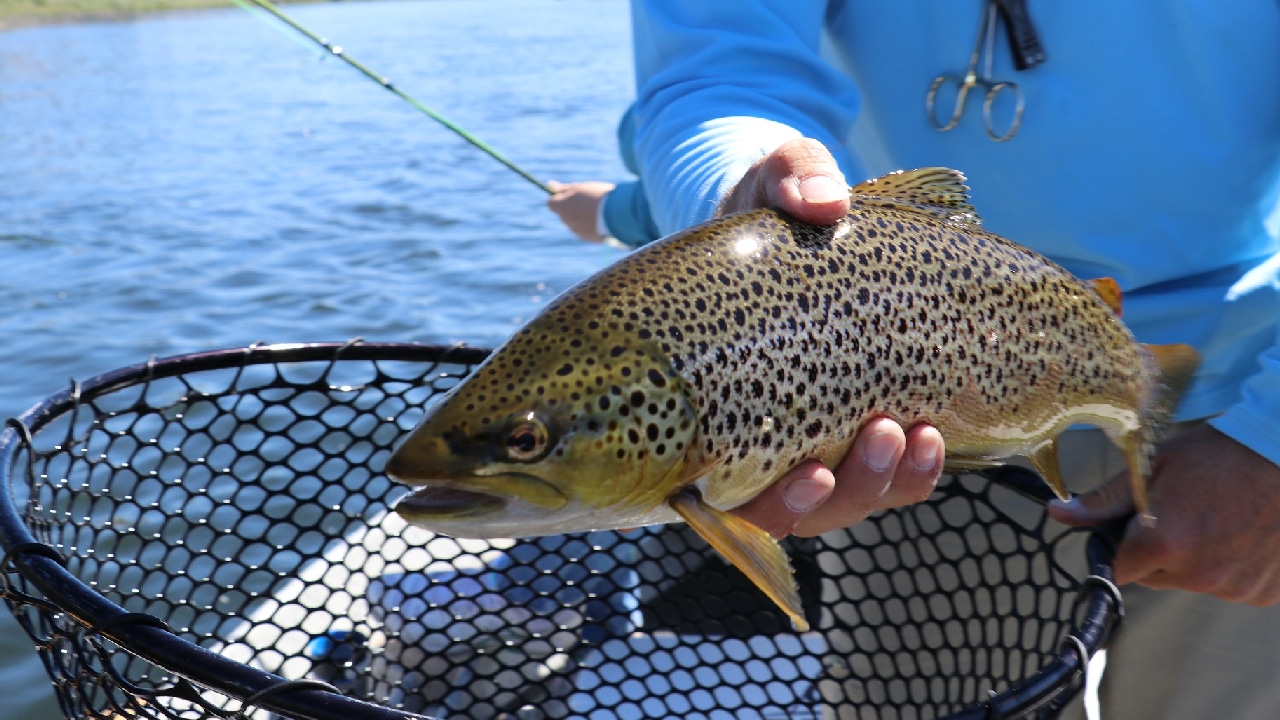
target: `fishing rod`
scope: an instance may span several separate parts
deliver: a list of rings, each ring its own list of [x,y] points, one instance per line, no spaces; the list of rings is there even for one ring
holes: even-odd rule
[[[312,32],[281,11],[269,0],[231,0],[236,4],[254,14],[254,7],[264,10],[282,21],[331,54],[344,61],[421,112],[453,132],[464,140],[487,154],[548,194],[555,194],[548,186],[503,156],[491,147],[455,123],[419,102],[392,84],[390,80],[377,74],[349,55],[339,46],[333,44]]]

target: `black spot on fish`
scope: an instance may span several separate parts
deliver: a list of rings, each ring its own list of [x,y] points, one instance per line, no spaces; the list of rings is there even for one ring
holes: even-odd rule
[[[803,249],[814,251],[825,250],[831,247],[833,241],[836,225],[813,225],[796,220],[787,216],[783,215],[784,220],[796,244]]]

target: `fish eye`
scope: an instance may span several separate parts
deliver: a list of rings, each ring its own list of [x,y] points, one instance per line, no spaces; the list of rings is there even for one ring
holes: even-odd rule
[[[505,446],[508,457],[517,461],[530,461],[538,459],[545,453],[549,445],[549,435],[546,427],[533,413],[529,413],[512,426],[506,435]]]

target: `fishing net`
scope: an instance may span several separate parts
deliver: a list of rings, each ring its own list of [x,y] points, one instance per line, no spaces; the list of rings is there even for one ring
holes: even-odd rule
[[[1086,658],[1106,643],[1121,608],[1109,575],[1110,544],[1103,536],[1064,528],[1046,520],[1038,478],[1013,469],[992,477],[948,477],[925,504],[876,515],[850,530],[788,543],[813,631],[797,635],[770,602],[685,528],[674,526],[518,540],[456,540],[406,526],[388,508],[403,490],[380,472],[392,449],[432,402],[484,359],[485,349],[356,342],[260,346],[154,360],[80,383],[9,422],[0,438],[2,565],[0,594],[39,652],[66,718],[277,718],[331,720],[410,718],[711,718],[740,719],[1053,717],[1082,684]]]

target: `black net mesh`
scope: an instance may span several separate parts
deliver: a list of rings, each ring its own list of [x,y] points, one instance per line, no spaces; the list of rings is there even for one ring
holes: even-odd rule
[[[910,718],[1051,717],[1080,687],[1084,657],[1104,644],[1120,606],[1108,576],[1108,545],[1098,537],[1048,523],[1035,480],[1010,469],[996,482],[980,476],[947,477],[929,501],[814,540],[788,540],[813,631],[797,635],[771,603],[684,526],[493,541],[452,539],[407,526],[388,508],[403,491],[380,472],[391,450],[432,401],[484,358],[485,350],[357,342],[244,348],[171,358],[109,373],[50,399],[9,425],[0,440],[0,472],[9,481],[3,499],[4,599],[39,651],[67,718],[473,718]]]

